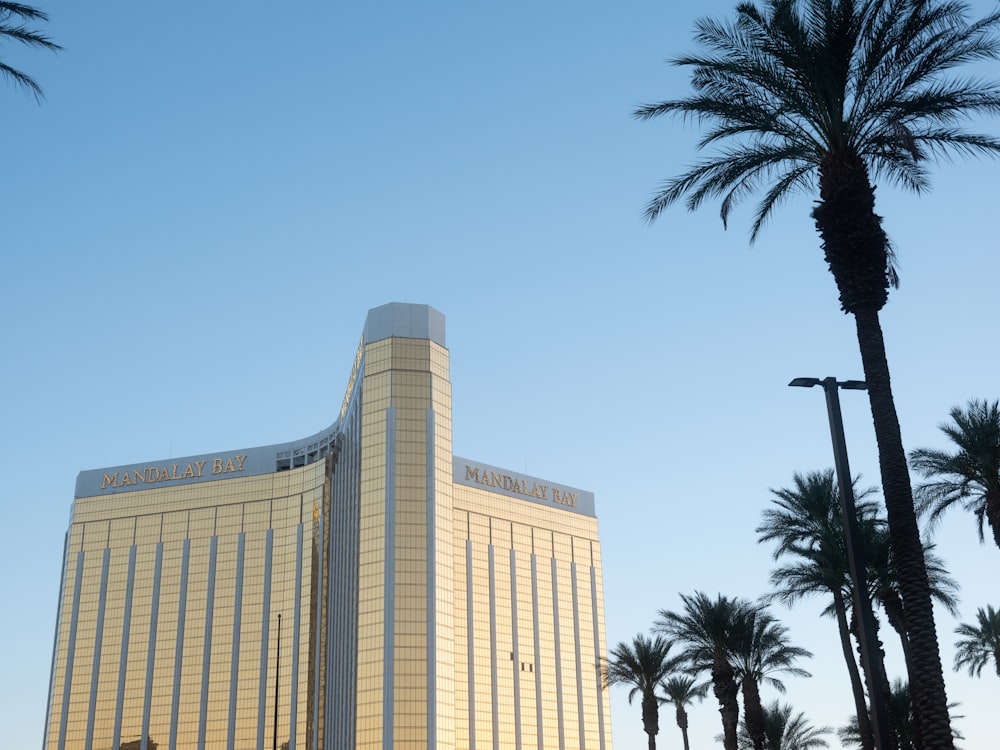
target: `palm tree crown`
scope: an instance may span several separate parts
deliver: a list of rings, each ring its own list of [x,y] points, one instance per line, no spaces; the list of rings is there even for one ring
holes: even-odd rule
[[[8,41],[15,41],[28,46],[39,47],[57,51],[62,48],[46,36],[27,27],[27,23],[33,21],[48,21],[48,16],[44,12],[31,6],[18,3],[0,1],[0,45]],[[38,99],[42,97],[42,89],[32,77],[0,61],[0,75],[29,91]]]
[[[794,664],[797,659],[811,657],[812,653],[802,648],[790,645],[787,636],[787,629],[762,608],[747,610],[741,613],[730,647],[731,659],[734,669],[741,682],[744,706],[744,725],[754,744],[755,750],[764,750],[766,738],[766,722],[759,692],[760,682],[765,681],[780,692],[785,692],[784,684],[774,674],[782,672],[802,677],[810,677],[810,673]]]
[[[630,704],[636,695],[640,695],[644,730],[647,734],[649,750],[655,750],[655,737],[658,732],[658,699],[655,692],[660,682],[668,677],[676,667],[676,661],[668,656],[673,643],[659,635],[651,638],[640,633],[635,636],[631,644],[622,642],[612,649],[605,673],[605,684],[609,686],[618,684],[630,686],[628,698]]]
[[[964,410],[956,406],[950,412],[951,422],[940,425],[940,429],[957,448],[955,453],[921,448],[910,453],[911,466],[931,481],[917,488],[917,494],[922,504],[929,509],[931,523],[936,522],[944,511],[958,503],[975,514],[980,541],[984,541],[984,521],[989,523],[996,545],[1000,548],[1000,403],[972,399]]]
[[[674,705],[676,712],[676,722],[681,731],[684,749],[689,750],[687,705],[691,704],[696,700],[701,701],[707,693],[708,683],[698,683],[694,677],[684,674],[678,674],[670,677],[661,683],[662,694],[661,702]]]
[[[710,672],[714,693],[719,703],[724,733],[724,747],[728,750],[736,750],[738,721],[738,689],[735,672],[730,657],[730,649],[745,613],[758,607],[745,600],[718,595],[714,601],[701,591],[691,595],[680,595],[684,607],[682,613],[661,610],[653,628],[680,641],[682,645],[680,657],[692,672]]]
[[[775,701],[762,709],[765,723],[766,744],[767,750],[813,750],[817,748],[830,746],[822,735],[833,733],[833,729],[827,726],[815,727],[809,724],[803,712],[792,715],[792,706]],[[744,725],[741,730],[739,741],[739,750],[752,750],[754,744]]]
[[[692,117],[709,125],[698,147],[720,144],[720,150],[681,176],[667,181],[647,207],[647,218],[654,219],[670,205],[687,195],[687,206],[694,210],[707,198],[720,198],[723,221],[737,203],[765,185],[769,186],[757,209],[751,237],[755,238],[777,204],[793,190],[812,189],[832,156],[848,151],[893,182],[920,192],[929,185],[925,159],[952,151],[979,153],[1000,152],[1000,141],[990,136],[967,133],[957,125],[972,112],[1000,112],[1000,87],[971,79],[949,79],[943,75],[958,65],[1000,54],[995,33],[1000,17],[996,12],[973,24],[967,21],[967,7],[961,3],[930,3],[899,0],[766,0],[763,7],[741,1],[732,24],[704,18],[696,23],[696,40],[707,52],[677,57],[672,63],[691,68],[694,96],[642,106],[634,113],[642,120],[673,112]]]
[[[963,638],[956,642],[956,650],[954,665],[956,671],[966,667],[970,676],[980,676],[982,669],[992,661],[998,676],[1000,676],[1000,613],[988,604],[985,610],[981,608],[977,611],[977,626],[961,623],[954,631]]]

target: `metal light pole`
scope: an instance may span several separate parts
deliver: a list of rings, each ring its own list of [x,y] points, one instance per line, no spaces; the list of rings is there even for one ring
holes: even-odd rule
[[[862,662],[868,681],[871,716],[876,747],[881,750],[894,747],[895,743],[891,742],[884,691],[885,679],[882,662],[878,657],[879,649],[866,579],[866,564],[860,540],[852,481],[848,460],[838,389],[866,390],[866,382],[853,380],[838,381],[833,377],[820,378],[794,378],[788,386],[809,387],[821,385],[825,392],[843,520],[850,577],[854,588],[854,604],[861,628],[860,641]]]

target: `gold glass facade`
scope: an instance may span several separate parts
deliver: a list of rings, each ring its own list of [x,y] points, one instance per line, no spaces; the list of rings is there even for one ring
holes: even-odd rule
[[[610,750],[610,716],[598,665],[605,650],[600,555],[592,495],[453,457],[449,363],[441,314],[425,306],[393,304],[370,311],[338,421],[326,432],[298,443],[81,473],[67,538],[45,736],[45,750],[109,750],[294,748],[347,750],[553,748]]]

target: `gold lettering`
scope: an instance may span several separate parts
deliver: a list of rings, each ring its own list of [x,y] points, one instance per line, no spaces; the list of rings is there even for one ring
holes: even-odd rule
[[[225,473],[227,473],[236,471],[234,463],[231,457],[226,463]]]
[[[194,463],[197,468],[197,472],[196,476],[201,478],[203,469],[207,461],[199,461]]]
[[[558,503],[562,503],[561,495],[559,490],[555,488],[552,489],[553,495],[553,502]]]
[[[236,456],[236,458],[238,465],[237,471],[243,471],[244,462],[248,455],[244,455],[242,456]]]
[[[466,481],[471,480],[479,483],[479,469],[477,468],[474,469],[468,465],[466,465]],[[104,476],[107,477],[107,475]]]
[[[129,476],[128,472],[123,472],[121,477],[120,486],[131,486],[132,482]]]
[[[212,473],[213,475],[218,474],[223,472],[223,462],[221,458],[214,458],[212,464],[213,462]]]
[[[118,487],[118,472],[115,472],[112,476],[104,472],[102,482],[101,489],[105,489],[110,486],[111,487]]]
[[[194,478],[195,474],[191,463],[188,463],[186,468],[181,478]]]
[[[502,476],[492,472],[490,472],[490,486],[497,487],[502,487]]]
[[[156,481],[162,482],[167,481],[171,479],[168,467],[165,464],[159,471],[159,477]],[[154,472],[156,467],[153,467]]]

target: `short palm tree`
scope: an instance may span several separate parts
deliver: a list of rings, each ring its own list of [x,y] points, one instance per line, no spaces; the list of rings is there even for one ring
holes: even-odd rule
[[[693,676],[682,674],[678,674],[670,677],[661,683],[661,688],[663,695],[661,702],[674,705],[676,710],[676,722],[681,731],[684,750],[689,750],[688,725],[688,717],[686,706],[691,705],[696,700],[701,701],[707,693],[708,683],[698,683]]]
[[[915,729],[915,720],[909,687],[905,681],[897,679],[893,681],[889,693],[888,703],[891,716],[891,724],[895,734],[898,750],[915,750],[922,746],[918,744]],[[860,747],[860,741],[856,723],[852,717],[848,724],[838,729],[837,734],[843,746],[848,747]],[[963,740],[961,733],[952,729],[953,739]],[[949,702],[949,710],[954,709],[958,704]],[[963,718],[959,716],[954,718]]]
[[[956,643],[956,652],[954,660],[954,667],[956,671],[967,668],[970,676],[980,676],[982,669],[991,662],[1000,677],[1000,614],[989,604],[985,609],[980,608],[977,612],[978,625],[960,624],[954,631],[963,638]]]
[[[682,649],[679,655],[691,672],[710,672],[714,695],[718,699],[723,727],[725,750],[737,750],[737,731],[739,714],[737,677],[730,658],[730,649],[741,619],[747,611],[757,606],[745,600],[718,595],[714,601],[701,591],[689,596],[680,594],[684,610],[678,613],[661,610],[654,626],[655,630],[679,641]]]
[[[908,671],[912,663],[912,649],[906,626],[906,613],[902,602],[899,583],[888,533],[884,523],[863,523],[858,526],[865,551],[870,599],[882,609],[890,625],[899,637]],[[925,562],[931,594],[934,600],[954,616],[958,616],[958,597],[959,585],[950,575],[943,560],[935,553],[933,544],[924,542]]]
[[[670,641],[658,635],[651,638],[640,633],[634,637],[632,643],[621,642],[612,649],[605,673],[605,685],[625,685],[630,687],[628,698],[630,705],[636,694],[641,695],[641,704],[643,728],[648,736],[648,750],[656,750],[655,738],[659,731],[657,686],[675,669],[676,661],[670,658],[669,653],[672,645]]]
[[[809,677],[811,673],[794,665],[796,660],[813,656],[809,651],[788,644],[787,629],[763,608],[748,608],[739,616],[730,648],[733,667],[740,681],[743,694],[745,728],[753,742],[754,750],[765,750],[766,722],[759,690],[760,682],[766,682],[781,693],[785,691],[784,684],[774,675],[779,672],[801,677]]]
[[[984,521],[989,524],[995,544],[1000,548],[1000,403],[974,399],[969,401],[965,410],[955,406],[950,412],[951,422],[940,425],[940,429],[957,448],[955,452],[927,449],[914,450],[909,454],[912,467],[930,481],[918,487],[916,491],[918,499],[929,509],[931,523],[936,522],[944,511],[957,504],[974,513],[977,523],[980,542],[984,541]]]
[[[15,41],[28,46],[40,47],[51,50],[62,49],[46,36],[27,27],[27,23],[35,21],[47,21],[48,17],[43,11],[28,5],[17,3],[0,1],[0,42]],[[0,61],[0,75],[29,91],[39,100],[42,95],[42,89],[32,77]]]
[[[912,680],[929,750],[952,747],[945,689],[931,601],[907,465],[891,385],[879,314],[896,279],[889,239],[875,210],[875,175],[919,193],[929,185],[928,160],[953,154],[992,155],[1000,152],[1000,139],[969,132],[960,125],[970,115],[1000,113],[1000,85],[975,78],[952,76],[955,67],[1000,56],[1000,12],[971,22],[966,3],[950,0],[763,0],[762,4],[740,1],[732,23],[703,19],[696,24],[696,39],[704,51],[679,57],[672,62],[692,70],[693,95],[643,106],[634,113],[642,120],[672,113],[699,120],[709,127],[698,146],[719,146],[717,151],[680,176],[666,181],[647,207],[646,218],[653,220],[667,207],[685,198],[689,210],[709,199],[720,199],[723,222],[737,203],[761,191],[750,240],[755,238],[778,204],[796,190],[819,195],[812,213],[829,268],[837,284],[842,309],[854,316],[879,453],[882,483],[910,636],[917,658]]]
[[[771,505],[763,511],[761,525],[756,528],[759,543],[778,542],[773,558],[793,560],[771,571],[770,581],[774,589],[769,597],[790,606],[807,597],[818,596],[830,598],[822,614],[834,617],[837,623],[842,652],[849,675],[856,713],[861,731],[863,750],[874,750],[874,737],[866,703],[865,691],[851,639],[849,615],[853,592],[849,574],[845,536],[839,501],[839,488],[832,469],[794,475],[792,487],[773,490]],[[859,519],[863,524],[876,516],[876,506],[868,499],[874,489],[859,489],[855,479],[854,488]]]
[[[829,746],[823,735],[832,733],[833,729],[827,726],[815,727],[809,724],[803,712],[792,715],[793,709],[789,704],[780,705],[777,700],[763,708],[766,740],[765,745],[768,750],[810,750]],[[755,746],[744,724],[739,735],[739,750],[752,750]]]

